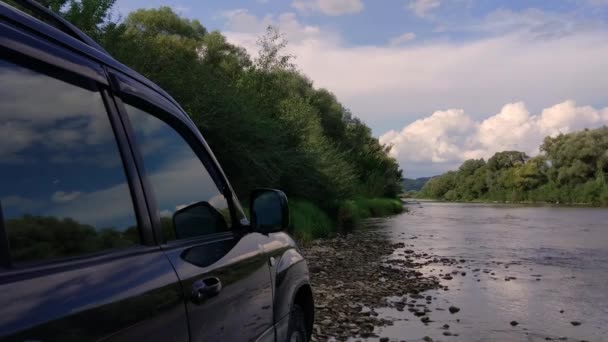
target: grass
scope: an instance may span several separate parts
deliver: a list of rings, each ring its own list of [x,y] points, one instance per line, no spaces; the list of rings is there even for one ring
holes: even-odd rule
[[[337,209],[334,220],[324,211],[312,203],[304,200],[290,200],[289,204],[290,210],[291,227],[291,232],[297,240],[305,243],[317,238],[329,237],[337,232],[346,232],[351,231],[356,228],[362,219],[373,217],[381,217],[388,216],[400,213],[404,211],[403,205],[399,199],[378,198],[370,199],[361,198],[359,199],[343,201]]]
[[[334,223],[325,212],[311,202],[300,200],[289,200],[290,218],[290,229],[295,238],[299,241],[308,242],[316,238],[329,237],[334,231]]]

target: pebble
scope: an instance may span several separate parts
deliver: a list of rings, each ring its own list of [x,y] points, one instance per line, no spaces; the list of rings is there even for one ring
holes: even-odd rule
[[[387,307],[402,311],[409,310],[420,317],[424,316],[430,321],[427,314],[430,310],[423,304],[414,304],[416,300],[429,302],[434,299],[425,292],[431,290],[444,289],[437,277],[424,275],[420,269],[433,263],[434,256],[423,257],[423,253],[405,252],[407,258],[395,259],[390,258],[407,246],[403,243],[392,244],[387,242],[386,235],[370,233],[363,235],[354,234],[337,236],[333,238],[316,240],[301,248],[310,266],[311,278],[315,292],[317,324],[313,327],[312,341],[343,341],[360,338],[375,338],[377,342],[381,338],[374,333],[377,327],[392,325],[396,318],[381,316],[376,309]],[[398,297],[393,301],[387,301],[386,297]]]
[[[460,311],[460,308],[459,308],[455,306],[450,306],[449,308],[449,312],[452,314],[454,314]]]
[[[581,324],[581,322],[577,321],[571,321],[571,324],[574,326],[580,326]]]
[[[519,323],[516,321],[511,321],[510,324],[512,326],[517,326]]]

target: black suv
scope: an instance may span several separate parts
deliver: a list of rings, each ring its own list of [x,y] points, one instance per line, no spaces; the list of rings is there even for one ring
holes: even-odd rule
[[[283,230],[288,224],[287,199],[282,192],[265,188],[251,192],[249,221],[224,173],[194,123],[168,94],[145,78],[113,59],[98,45],[72,25],[32,0],[10,1],[16,7],[0,3],[0,339],[11,341],[307,341],[312,329],[314,309],[308,269],[293,240]]]

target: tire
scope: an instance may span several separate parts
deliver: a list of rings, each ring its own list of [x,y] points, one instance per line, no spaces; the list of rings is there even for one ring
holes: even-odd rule
[[[290,315],[289,322],[289,327],[286,342],[308,342],[308,336],[306,328],[306,321],[304,311],[302,307],[296,304],[294,305]]]

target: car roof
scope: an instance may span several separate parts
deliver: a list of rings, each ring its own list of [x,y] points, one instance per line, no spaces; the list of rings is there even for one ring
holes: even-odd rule
[[[149,88],[165,98],[178,108],[185,113],[179,104],[165,91],[160,87],[140,74],[115,59],[89,37],[64,19],[45,8],[39,5],[32,5],[33,0],[16,0],[16,2],[23,6],[36,11],[41,11],[36,13],[56,21],[65,27],[60,29],[36,18],[0,0],[0,17],[7,20],[15,23],[51,40],[93,60],[128,76]]]

